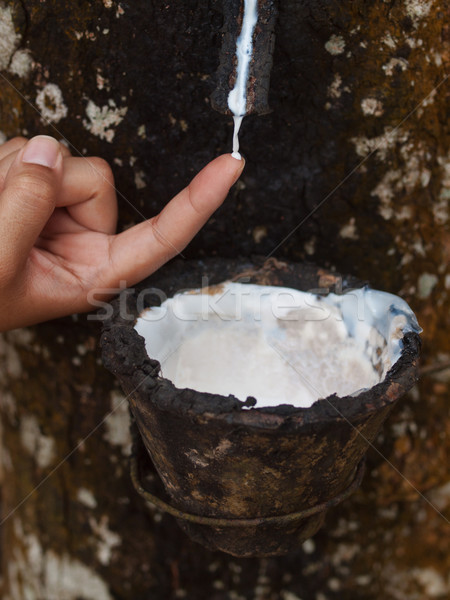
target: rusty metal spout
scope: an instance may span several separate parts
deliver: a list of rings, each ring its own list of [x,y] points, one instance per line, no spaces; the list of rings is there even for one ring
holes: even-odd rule
[[[247,96],[246,115],[253,114],[265,114],[269,112],[268,97],[275,39],[274,31],[278,12],[278,0],[258,0],[258,18],[253,35],[253,49],[247,84]],[[228,104],[228,95],[235,85],[237,68],[236,45],[242,27],[244,7],[244,0],[223,0],[224,23],[222,45],[218,70],[216,88],[211,96],[211,105],[217,111],[223,114],[231,114]]]

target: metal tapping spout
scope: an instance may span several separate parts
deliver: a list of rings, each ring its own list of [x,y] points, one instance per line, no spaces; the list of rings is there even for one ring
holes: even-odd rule
[[[248,68],[248,74],[246,84],[246,102],[244,115],[255,114],[265,114],[269,112],[268,97],[275,39],[274,31],[278,12],[278,0],[257,0],[256,4],[257,20],[252,33],[251,56]],[[238,66],[237,45],[239,37],[242,33],[245,11],[248,0],[223,0],[224,24],[222,45],[218,70],[216,88],[211,96],[211,104],[214,109],[223,114],[232,114],[229,105],[229,95],[236,83]]]

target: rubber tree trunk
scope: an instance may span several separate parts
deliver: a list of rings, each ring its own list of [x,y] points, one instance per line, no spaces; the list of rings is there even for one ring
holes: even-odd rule
[[[312,261],[369,280],[374,287],[401,294],[414,308],[424,329],[424,364],[421,384],[403,401],[370,454],[369,469],[361,492],[329,515],[325,529],[295,553],[285,558],[240,560],[210,552],[189,541],[170,517],[149,513],[130,485],[127,460],[129,449],[128,414],[120,389],[98,361],[99,325],[80,316],[2,335],[0,343],[1,471],[1,596],[6,600],[214,599],[225,600],[427,599],[448,597],[449,439],[448,401],[449,387],[450,130],[449,123],[450,14],[445,0],[335,1],[282,0],[279,9],[270,96],[271,115],[245,118],[240,141],[248,166],[226,203],[189,247],[187,257],[260,255]],[[112,164],[120,194],[122,227],[155,214],[210,158],[230,150],[232,120],[211,110],[209,97],[214,89],[224,20],[222,1],[93,1],[24,0],[0,2],[0,137],[46,133],[68,140],[75,154],[102,155]]]

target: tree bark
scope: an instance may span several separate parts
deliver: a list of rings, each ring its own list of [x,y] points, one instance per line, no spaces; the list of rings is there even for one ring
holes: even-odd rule
[[[130,484],[127,456],[129,452],[128,414],[122,393],[98,359],[99,324],[78,316],[4,334],[0,339],[1,562],[0,591],[4,600],[111,600],[184,598],[222,600],[430,599],[448,597],[450,561],[447,547],[450,498],[448,479],[449,436],[448,405],[450,375],[449,306],[450,282],[450,129],[448,120],[450,49],[450,12],[444,0],[334,1],[282,0],[279,9],[270,96],[272,114],[244,119],[240,144],[247,163],[245,172],[226,202],[185,252],[187,258],[261,256],[313,261],[369,281],[374,287],[400,294],[412,305],[424,330],[423,380],[395,411],[369,456],[369,470],[360,492],[328,516],[325,528],[294,554],[278,559],[238,559],[206,550],[187,539],[171,517],[149,512]],[[9,0],[0,4],[0,137],[46,133],[68,141],[75,154],[104,156],[113,167],[119,192],[122,228],[155,214],[208,160],[231,149],[232,121],[209,108],[221,45],[222,3],[214,0],[120,1]]]

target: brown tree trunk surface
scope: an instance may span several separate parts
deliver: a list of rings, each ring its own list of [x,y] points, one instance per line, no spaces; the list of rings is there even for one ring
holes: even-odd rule
[[[3,600],[170,600],[180,598],[196,600],[424,600],[450,597],[450,559],[448,551],[450,506],[448,412],[450,369],[449,314],[450,274],[450,131],[449,122],[450,14],[446,0],[315,0],[281,0],[270,92],[271,115],[245,118],[240,141],[248,166],[226,202],[186,251],[187,257],[257,255],[312,261],[370,281],[374,287],[400,294],[412,305],[424,330],[422,381],[395,411],[369,456],[369,472],[358,494],[328,515],[325,528],[294,554],[276,559],[239,559],[208,551],[188,540],[171,517],[149,512],[131,486],[127,460],[130,444],[127,407],[119,387],[99,361],[99,325],[79,316],[5,334],[0,338],[0,486],[1,492],[0,593]],[[0,2],[0,138],[47,133],[69,141],[74,153],[103,156],[112,164],[120,196],[122,227],[155,214],[209,159],[230,149],[231,120],[209,108],[221,43],[222,2],[210,0],[87,1],[25,0]]]

